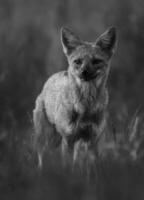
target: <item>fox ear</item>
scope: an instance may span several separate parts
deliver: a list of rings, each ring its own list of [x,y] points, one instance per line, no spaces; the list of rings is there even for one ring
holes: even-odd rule
[[[81,40],[72,32],[67,28],[62,28],[61,31],[61,41],[63,48],[63,50],[66,55],[70,55],[76,48],[77,46],[81,45]]]
[[[107,31],[102,34],[96,41],[96,44],[98,47],[99,45],[101,49],[106,51],[108,54],[112,55],[114,53],[116,46],[116,28],[114,27],[110,27]]]

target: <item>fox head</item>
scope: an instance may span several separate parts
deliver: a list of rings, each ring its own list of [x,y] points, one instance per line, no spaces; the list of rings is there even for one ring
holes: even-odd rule
[[[109,70],[109,63],[113,54],[115,50],[116,42],[116,29],[113,27],[111,27],[99,37],[96,41],[92,43],[83,41],[71,31],[70,30],[66,28],[62,28],[61,33],[61,40],[64,52],[67,57],[69,65],[69,69],[68,70],[70,74],[71,75],[81,82],[88,82],[96,79],[97,83],[100,83],[107,79],[108,74]]]

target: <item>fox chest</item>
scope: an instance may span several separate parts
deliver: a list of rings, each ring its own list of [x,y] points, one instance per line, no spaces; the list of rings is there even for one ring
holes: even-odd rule
[[[60,112],[57,113],[57,117],[55,121],[56,128],[59,133],[64,136],[73,135],[78,134],[76,133],[81,132],[83,136],[83,132],[84,132],[88,129],[93,127],[97,127],[101,126],[101,124],[103,120],[104,115],[104,111],[97,109],[96,111],[92,111],[84,110],[86,111],[82,113],[77,111],[74,109],[68,110],[63,108]]]
[[[99,127],[101,124],[103,120],[104,114],[104,109],[99,102],[93,101],[89,102],[89,105],[87,102],[77,101],[70,100],[66,98],[63,101],[63,97],[61,97],[61,103],[57,108],[55,114],[55,123],[57,131],[62,135],[70,135],[77,134],[78,131],[82,129],[83,130],[87,128],[88,127]]]
[[[71,145],[74,141],[80,140],[78,139],[83,139],[84,141],[88,141],[93,140],[96,135],[97,138],[97,130],[100,130],[101,125],[103,124],[104,118],[103,111],[99,110],[95,111],[97,112],[88,112],[83,113],[83,115],[80,114],[75,111],[74,110],[71,114],[70,122],[71,132],[69,132],[68,139]]]

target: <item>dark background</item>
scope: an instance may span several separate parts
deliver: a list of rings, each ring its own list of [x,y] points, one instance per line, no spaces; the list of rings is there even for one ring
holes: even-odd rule
[[[67,63],[63,53],[60,41],[60,28],[66,25],[82,38],[88,41],[93,41],[110,26],[116,26],[118,35],[118,42],[116,54],[114,55],[111,66],[111,70],[108,83],[110,97],[109,104],[109,117],[111,122],[114,123],[117,130],[121,129],[122,124],[125,124],[137,110],[143,115],[144,109],[144,19],[144,0],[55,0],[0,0],[0,146],[1,154],[0,156],[1,186],[10,183],[10,186],[15,185],[12,180],[16,180],[16,184],[15,188],[17,188],[17,180],[22,179],[20,174],[27,169],[32,177],[32,173],[27,168],[28,156],[31,149],[29,141],[33,132],[32,127],[32,111],[34,107],[36,97],[40,92],[44,83],[49,76],[56,72],[67,68]],[[95,189],[92,193],[90,188],[85,189],[86,186],[79,184],[73,189],[77,191],[77,187],[79,192],[82,196],[78,197],[69,187],[69,189],[74,196],[72,199],[95,199]],[[133,171],[126,170],[128,175],[122,174],[128,182],[128,188],[131,181],[130,177]],[[134,188],[138,186],[137,179],[144,176],[143,170],[141,175],[134,177]],[[64,185],[69,177],[65,177],[62,171],[61,178]],[[128,199],[128,196],[117,196],[121,199]],[[115,165],[109,171],[112,171],[115,175]],[[16,195],[19,195],[21,189],[16,189]],[[30,198],[38,199],[43,197],[35,197],[31,196]],[[120,180],[120,188],[122,185],[124,180]],[[137,197],[137,189],[133,196]],[[133,170],[140,171],[135,166]],[[40,195],[45,195],[42,190]],[[57,175],[53,174],[57,181]],[[58,188],[61,183],[57,182]],[[85,193],[89,196],[84,198]],[[113,183],[110,189],[113,190]],[[30,168],[34,165],[30,163]],[[57,196],[52,198],[59,199]],[[101,199],[107,199],[102,196]],[[144,165],[140,164],[140,168]],[[112,199],[112,195],[108,198]],[[30,159],[33,159],[31,154]],[[45,184],[46,179],[42,184]]]
[[[118,34],[118,45],[115,57],[113,58],[111,72],[109,81],[110,99],[110,104],[119,112],[132,112],[140,107],[143,109],[144,95],[143,89],[144,83],[144,10],[144,4],[142,0],[120,0],[99,1],[93,0],[86,1],[78,0],[31,0],[27,1],[21,0],[0,0],[0,97],[0,122],[1,126],[11,126],[15,123],[25,125],[28,121],[34,107],[34,102],[36,97],[39,93],[45,80],[53,73],[67,68],[67,64],[63,54],[60,39],[60,27],[67,26],[84,39],[88,41],[93,41],[110,26],[116,26]]]

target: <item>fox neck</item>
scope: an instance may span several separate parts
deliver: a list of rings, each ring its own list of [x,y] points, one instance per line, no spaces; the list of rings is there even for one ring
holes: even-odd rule
[[[69,73],[69,78],[71,90],[69,90],[71,94],[70,93],[71,98],[73,101],[74,105],[75,105],[79,104],[87,109],[92,108],[96,105],[103,95],[104,90],[105,86],[105,82],[102,81],[100,85],[97,85],[97,83],[95,79],[90,81],[83,81]]]

